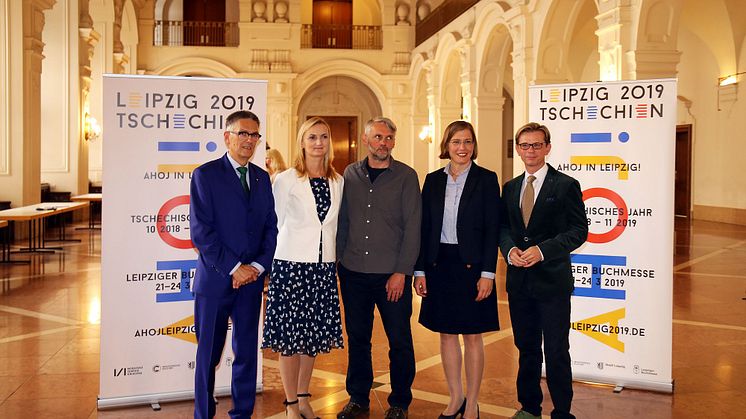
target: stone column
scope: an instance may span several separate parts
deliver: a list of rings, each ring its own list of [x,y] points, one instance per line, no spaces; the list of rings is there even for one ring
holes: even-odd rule
[[[419,141],[416,135],[412,120],[411,94],[412,88],[409,78],[405,75],[390,75],[383,78],[388,91],[388,99],[383,108],[384,116],[388,116],[393,120],[397,127],[397,146],[394,151],[395,158],[411,166],[414,166],[414,151],[415,141]]]
[[[22,151],[22,160],[19,168],[22,178],[20,185],[22,189],[21,202],[14,200],[13,206],[31,205],[40,201],[41,142],[41,76],[44,44],[41,39],[44,26],[44,11],[50,9],[55,4],[55,0],[23,0],[22,6],[23,24],[23,53],[22,114],[14,117],[14,121],[23,121],[22,144],[20,144]]]
[[[461,112],[464,116],[464,120],[473,121],[474,104],[473,99],[476,95],[476,75],[474,59],[475,55],[474,50],[474,46],[466,39],[462,39],[458,48],[461,69],[460,78],[462,102],[462,108]]]
[[[596,33],[598,37],[599,65],[599,79],[605,81],[622,80],[624,76],[629,74],[629,63],[626,58],[626,52],[633,49],[632,45],[634,37],[632,25],[632,6],[616,0],[601,3],[599,13],[596,17],[598,28]]]
[[[114,73],[121,74],[125,73],[126,64],[129,62],[129,58],[124,50],[124,46],[121,40],[121,26],[124,4],[124,0],[113,0],[114,4],[113,40],[112,38],[113,46],[113,69]]]
[[[439,145],[437,140],[438,132],[442,130],[440,117],[441,117],[439,102],[439,81],[436,75],[438,71],[437,66],[433,58],[431,58],[423,64],[423,69],[426,73],[428,112],[429,124],[432,129],[431,135],[432,140],[428,146],[428,158],[427,171],[429,172],[434,170],[440,166],[439,151]],[[434,57],[434,51],[428,53],[428,57]]]
[[[92,77],[91,62],[93,57],[95,45],[99,42],[100,36],[93,28],[93,21],[89,13],[87,0],[83,0],[79,2],[80,6],[79,15],[79,45],[78,49],[79,81],[80,85],[79,94],[79,112],[80,134],[78,140],[81,144],[79,150],[78,163],[79,161],[78,170],[79,175],[78,182],[78,191],[86,194],[88,190],[89,174],[89,152],[88,142],[85,138],[85,116],[90,113],[89,96],[91,87]]]
[[[673,77],[677,74],[677,67],[681,54],[676,47],[680,11],[682,6],[680,1],[670,0],[659,1],[654,4],[632,2],[625,0],[600,2],[600,10],[597,18],[599,29],[597,30],[600,59],[600,80],[632,80]]]
[[[533,24],[527,11],[521,9],[507,16],[508,26],[514,43],[512,55],[513,62],[514,98],[514,125],[516,129],[528,122],[528,90],[529,82],[535,78],[534,66],[536,61],[535,52],[532,41]],[[524,169],[521,159],[513,159],[513,175],[521,173]]]
[[[482,166],[494,171],[500,176],[502,175],[503,145],[506,138],[502,138],[503,128],[503,105],[506,98],[493,94],[482,94],[474,99],[474,110],[473,121],[479,143],[478,163]]]
[[[267,111],[266,131],[268,136],[268,142],[271,147],[278,150],[284,157],[287,164],[292,166],[292,154],[295,143],[295,134],[293,131],[293,124],[295,117],[293,113],[292,82],[296,75],[291,73],[272,75],[269,81]]]

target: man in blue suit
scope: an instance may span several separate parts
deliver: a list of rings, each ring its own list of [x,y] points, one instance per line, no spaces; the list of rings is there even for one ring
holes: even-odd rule
[[[195,384],[195,418],[212,418],[215,414],[214,388],[216,367],[220,361],[227,334],[229,317],[232,322],[234,360],[232,364],[232,390],[233,408],[229,413],[232,418],[252,418],[256,391],[258,327],[264,273],[270,266],[276,246],[277,222],[269,177],[265,171],[249,162],[260,140],[258,116],[248,111],[238,111],[228,116],[225,123],[224,141],[229,151],[222,157],[206,163],[193,171],[190,195],[190,217],[191,239],[200,253],[192,290],[195,294],[195,322],[197,341]]]

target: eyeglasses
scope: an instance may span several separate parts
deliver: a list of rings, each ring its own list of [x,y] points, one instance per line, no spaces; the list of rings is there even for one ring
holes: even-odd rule
[[[544,147],[545,143],[541,142],[537,142],[535,143],[518,143],[517,146],[521,148],[523,150],[528,150],[529,148],[533,148],[533,150],[540,150]]]
[[[464,146],[468,147],[474,145],[474,140],[470,139],[466,139],[468,140],[449,140],[448,142],[456,147],[458,147],[463,144]]]
[[[253,132],[243,131],[244,130],[236,132],[237,131],[227,131],[238,136],[240,140],[245,141],[250,139],[255,140],[260,140],[262,136],[262,135],[257,132]]]

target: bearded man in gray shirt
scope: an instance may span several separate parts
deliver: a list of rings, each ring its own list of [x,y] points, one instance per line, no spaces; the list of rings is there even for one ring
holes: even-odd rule
[[[410,321],[412,310],[412,274],[419,250],[421,214],[421,202],[419,184],[416,172],[408,166],[393,159],[391,152],[395,145],[396,126],[389,118],[378,117],[367,122],[361,143],[368,149],[366,158],[347,167],[344,173],[344,192],[340,210],[337,237],[338,270],[345,315],[345,324],[348,337],[348,366],[346,386],[351,401],[337,414],[337,419],[351,419],[367,413],[369,409],[369,395],[373,381],[371,342],[375,306],[379,311],[389,343],[391,386],[392,390],[388,398],[389,408],[386,412],[385,419],[407,418],[409,405],[412,399],[411,387],[415,374],[415,363]]]

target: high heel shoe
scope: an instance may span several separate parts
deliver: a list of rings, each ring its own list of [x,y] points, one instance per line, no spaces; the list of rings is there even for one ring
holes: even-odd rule
[[[463,413],[465,412],[467,400],[465,398],[463,402],[457,412],[452,415],[448,415],[440,414],[438,418],[439,419],[455,419],[460,415],[463,419]]]
[[[312,395],[309,393],[300,393],[302,394],[297,394],[297,398],[304,397],[310,398]],[[302,413],[300,413],[301,417],[304,419],[309,419]],[[316,416],[318,417],[312,418],[315,419],[320,419],[320,417]]]
[[[283,402],[284,407],[285,405],[285,410],[286,416],[286,418],[288,414],[288,410],[289,406],[298,404],[298,399],[297,399],[293,401],[288,401],[286,398]]]

